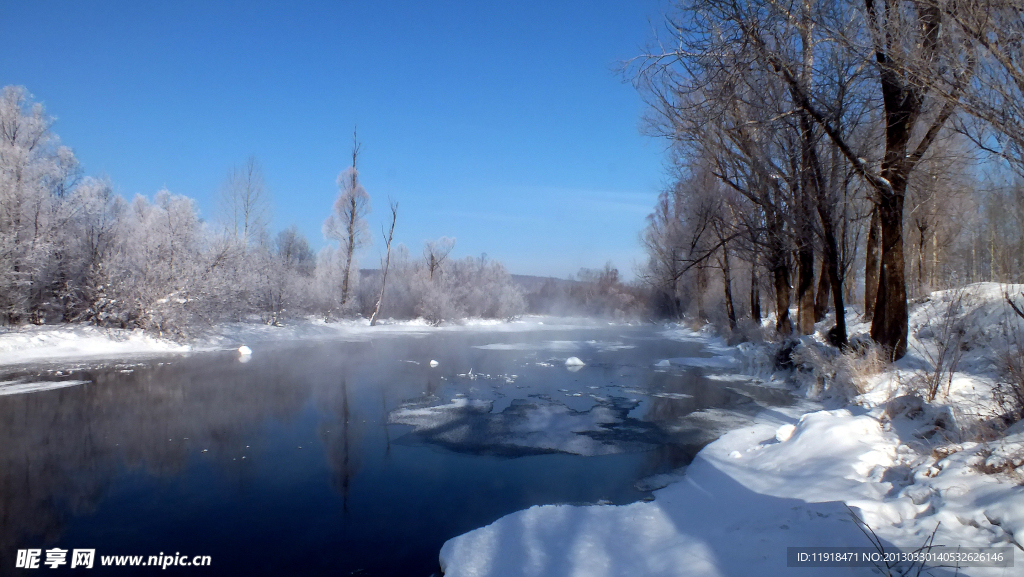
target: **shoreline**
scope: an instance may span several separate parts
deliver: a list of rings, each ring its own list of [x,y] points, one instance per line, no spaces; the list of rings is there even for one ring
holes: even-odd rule
[[[795,407],[765,409],[749,424],[728,432],[702,449],[678,481],[654,492],[655,500],[622,506],[538,505],[447,541],[438,556],[446,577],[521,576],[714,576],[739,575],[790,576],[805,569],[787,566],[787,547],[867,547],[888,551],[932,545],[1011,548],[1016,567],[928,568],[932,575],[1013,576],[1024,566],[1024,420],[999,433],[985,429],[986,415],[994,412],[998,374],[988,351],[1004,344],[990,327],[1003,308],[998,285],[971,285],[972,305],[957,318],[968,319],[963,341],[972,344],[958,366],[948,367],[948,389],[930,404],[919,397],[921,376],[934,370],[935,329],[950,297],[936,292],[912,312],[913,347],[906,358],[889,366],[873,367],[867,355],[856,364],[823,344],[822,332],[796,340],[793,370],[774,372],[774,346],[767,342],[727,348],[744,374],[771,383],[781,378],[799,400]],[[685,339],[704,338],[725,353],[723,338],[681,327],[664,332]],[[864,575],[875,567],[827,567],[828,575]],[[847,311],[852,336],[867,330],[854,311]],[[860,524],[879,542],[874,546]]]
[[[295,319],[280,327],[258,322],[237,322],[216,324],[183,342],[146,333],[140,329],[132,330],[99,327],[87,324],[33,325],[9,327],[0,333],[0,368],[39,363],[133,358],[167,354],[185,354],[195,352],[228,351],[243,345],[254,346],[288,342],[347,339],[364,339],[395,334],[430,333],[469,330],[509,332],[543,330],[568,330],[604,327],[629,323],[571,317],[557,317],[530,315],[511,322],[492,319],[467,319],[435,326],[422,319],[402,320],[388,319],[371,328],[367,319],[352,319],[327,323],[315,318]]]

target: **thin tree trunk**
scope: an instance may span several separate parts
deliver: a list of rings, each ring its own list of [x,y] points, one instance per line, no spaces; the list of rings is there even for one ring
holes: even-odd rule
[[[925,234],[927,230],[927,225],[923,226],[918,223],[919,238],[918,247],[917,280],[919,297],[923,295],[925,291],[925,275],[924,270],[925,252],[926,238]]]
[[[937,231],[938,227],[934,227],[932,233],[932,237],[931,241],[932,247],[932,253],[931,266],[929,272],[929,285],[934,291],[937,284],[938,258]]]
[[[865,252],[865,278],[864,309],[865,320],[869,320],[873,317],[879,288],[881,229],[878,205],[872,208]]]
[[[759,324],[761,323],[762,315],[759,290],[759,283],[757,273],[756,259],[755,262],[751,267],[750,298],[750,315],[752,320]]]
[[[702,263],[697,265],[696,269],[696,286],[697,316],[699,321],[703,322],[707,320],[707,317],[704,304],[704,295],[707,285],[707,276],[704,263]]]
[[[727,315],[729,321],[730,329],[735,331],[737,323],[731,288],[731,273],[728,248],[723,243],[722,250],[722,255],[721,264],[723,279],[724,296]]]
[[[790,294],[789,273],[789,266],[783,261],[775,266],[772,271],[774,283],[776,302],[776,330],[780,335],[787,336],[792,333],[792,324],[789,315]]]
[[[829,299],[831,292],[831,287],[829,271],[829,262],[828,251],[823,251],[818,279],[817,292],[815,306],[815,322],[819,322],[825,319],[829,305]]]
[[[370,326],[375,326],[381,307],[386,285],[386,281],[390,260],[390,251],[395,223],[397,219],[397,203],[391,204],[392,219],[392,223],[388,234],[386,238],[386,259],[382,271],[382,285],[378,300],[370,319]]]
[[[810,243],[806,242],[797,253],[798,263],[797,300],[798,304],[798,321],[800,334],[813,334],[815,318],[814,267],[814,251]]]

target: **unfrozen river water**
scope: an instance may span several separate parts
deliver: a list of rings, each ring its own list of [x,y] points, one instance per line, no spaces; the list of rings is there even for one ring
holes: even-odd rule
[[[162,574],[317,575],[404,575],[423,577],[439,572],[437,554],[445,540],[528,506],[552,503],[626,503],[650,497],[650,477],[684,467],[704,444],[765,406],[789,404],[788,394],[710,369],[654,366],[662,358],[712,356],[699,341],[679,342],[661,337],[658,327],[607,326],[510,332],[477,328],[445,332],[387,333],[360,340],[258,345],[247,363],[232,351],[113,363],[26,367],[0,375],[0,381],[76,380],[80,385],[0,396],[0,574],[81,573],[78,568],[14,570],[17,549],[96,549],[96,566],[85,574],[133,575],[146,572],[124,567],[100,568],[100,555],[210,555],[210,568],[170,567]],[[570,355],[584,360],[586,367],[566,367]]]

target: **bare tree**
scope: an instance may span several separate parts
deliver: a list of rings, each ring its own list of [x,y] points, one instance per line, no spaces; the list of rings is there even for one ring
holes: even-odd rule
[[[959,126],[980,148],[996,154],[1008,162],[1009,166],[1024,177],[1024,45],[1021,40],[1024,35],[1024,6],[1018,0],[954,0],[947,2],[929,1],[932,10],[939,10],[955,30],[964,36],[974,50],[965,51],[976,59],[976,73],[969,89],[952,91],[949,96],[958,101],[963,110],[981,122],[973,125],[961,119]]]
[[[707,84],[721,78],[721,86],[743,86],[735,78],[776,78],[786,86],[787,97],[775,114],[797,116],[800,135],[796,175],[794,203],[787,212],[800,212],[799,205],[807,199],[806,189],[818,186],[813,159],[808,156],[817,131],[822,131],[860,177],[870,186],[877,209],[880,234],[880,272],[871,337],[890,349],[895,359],[904,356],[907,344],[907,308],[904,272],[903,208],[908,176],[952,115],[973,69],[969,56],[964,54],[955,34],[947,34],[942,11],[924,3],[907,0],[865,0],[863,6],[850,2],[741,2],[737,0],[690,0],[681,5],[680,20],[670,22],[671,45],[645,56],[640,76],[653,73],[669,80],[670,89],[655,92],[675,106],[683,99],[670,91],[681,85]],[[884,149],[878,166],[869,161],[871,150],[859,145],[846,128],[847,117],[836,115],[837,92],[851,88],[881,102]],[[871,70],[870,78],[864,75],[848,88],[834,77],[813,76],[811,71],[822,71],[821,62],[835,63],[843,70]],[[776,100],[769,82],[757,87]],[[813,266],[804,253],[800,258],[803,269]],[[805,236],[797,222],[797,235],[802,243]]]
[[[333,208],[333,213],[324,221],[323,232],[326,237],[338,241],[342,255],[342,271],[341,304],[343,308],[349,301],[351,280],[355,251],[369,241],[365,218],[370,210],[370,198],[359,181],[359,175],[357,167],[358,157],[361,146],[354,131],[353,136],[352,163],[350,167],[339,174],[337,181],[340,192]]]
[[[387,278],[391,257],[391,247],[394,229],[397,218],[397,210],[398,206],[397,202],[391,202],[390,207],[392,215],[392,222],[388,234],[384,236],[386,243],[386,258],[383,260],[381,269],[382,273],[381,290],[372,314],[370,318],[370,325],[375,327],[382,303],[385,292]]]
[[[261,234],[266,225],[266,221],[269,211],[269,197],[261,165],[255,155],[250,155],[242,165],[234,167],[221,188],[221,210],[229,229],[235,238],[247,245]]]
[[[440,268],[453,249],[455,244],[455,239],[450,237],[445,236],[433,241],[427,241],[424,246],[423,257],[428,269],[428,280],[432,281],[436,272],[439,272]]]

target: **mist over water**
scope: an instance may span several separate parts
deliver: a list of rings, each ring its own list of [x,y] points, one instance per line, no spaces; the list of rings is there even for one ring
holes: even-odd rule
[[[704,444],[765,406],[789,403],[786,393],[740,380],[708,380],[703,369],[654,366],[669,357],[709,355],[699,342],[682,343],[662,338],[655,327],[599,326],[519,332],[476,330],[379,335],[360,341],[326,341],[257,346],[247,363],[235,351],[73,367],[25,367],[0,379],[31,385],[34,391],[0,396],[0,509],[0,574],[12,573],[17,548],[95,548],[99,555],[211,555],[209,574],[296,574],[427,575],[437,571],[437,552],[445,540],[520,509],[546,503],[627,503],[651,496],[636,487],[637,481],[685,466]],[[569,356],[582,360],[583,367],[565,366]],[[108,568],[110,575],[133,570]]]

